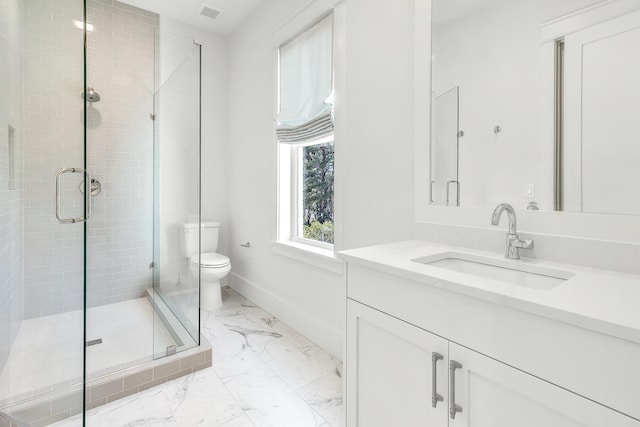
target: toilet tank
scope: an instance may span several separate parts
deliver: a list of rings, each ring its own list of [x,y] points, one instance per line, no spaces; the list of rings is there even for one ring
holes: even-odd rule
[[[198,222],[188,222],[181,225],[180,234],[180,247],[182,255],[186,258],[189,258],[198,253],[199,247]],[[202,235],[201,236],[202,241],[201,242],[202,253],[213,252],[217,251],[219,234],[220,223],[213,221],[202,221],[201,226]]]

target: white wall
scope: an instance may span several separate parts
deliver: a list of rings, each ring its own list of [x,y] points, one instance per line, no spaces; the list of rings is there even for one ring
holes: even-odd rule
[[[16,336],[23,317],[23,227],[22,136],[22,123],[23,119],[22,108],[22,66],[21,35],[22,9],[20,0],[0,1],[0,57],[4,59],[0,67],[0,371],[4,365],[10,348]],[[9,125],[15,130],[13,135],[15,148],[13,159],[9,155]],[[9,168],[15,168],[15,183],[9,183]]]
[[[275,253],[272,246],[276,224],[276,145],[273,128],[276,80],[273,44],[273,33],[289,18],[308,2],[299,0],[266,1],[229,37],[229,100],[230,196],[231,218],[230,252],[232,262],[231,285],[263,307],[336,355],[341,356],[344,328],[345,276]],[[413,132],[412,128],[413,34],[412,1],[394,2],[393,14],[389,14],[388,3],[381,1],[347,0],[344,70],[336,70],[336,95],[347,101],[336,105],[336,126],[343,128],[343,140],[336,140],[336,239],[340,249],[409,238],[411,234]],[[251,250],[239,247],[245,241],[251,241]]]
[[[341,185],[343,189],[341,197],[343,217],[343,245],[344,249],[410,238],[413,216],[411,212],[413,188],[413,147],[414,5],[412,0],[394,1],[391,8],[389,2],[378,0],[347,0],[346,69],[346,115],[347,137],[336,157],[336,170],[343,174]]]

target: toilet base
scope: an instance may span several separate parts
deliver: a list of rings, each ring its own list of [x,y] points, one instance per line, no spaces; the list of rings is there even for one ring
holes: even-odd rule
[[[206,310],[214,310],[221,307],[222,303],[221,286],[220,281],[216,281],[218,282],[201,283],[200,292],[200,308]]]

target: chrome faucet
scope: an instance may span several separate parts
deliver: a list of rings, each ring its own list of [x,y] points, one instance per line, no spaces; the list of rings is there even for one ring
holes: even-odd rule
[[[506,210],[508,218],[509,225],[508,233],[506,239],[506,249],[505,258],[515,260],[520,259],[519,249],[533,249],[534,245],[533,240],[527,240],[519,239],[516,230],[516,215],[512,206],[508,204],[504,203],[498,205],[493,211],[491,223],[495,226],[499,225],[501,214]]]

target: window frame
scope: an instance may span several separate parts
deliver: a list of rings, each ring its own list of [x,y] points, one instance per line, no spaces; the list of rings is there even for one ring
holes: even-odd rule
[[[333,145],[335,157],[335,143],[334,132],[321,138],[288,147],[292,152],[290,156],[290,172],[291,182],[290,195],[291,201],[289,214],[291,219],[289,240],[302,244],[315,246],[323,249],[332,251],[335,245],[335,240],[333,244],[315,240],[304,237],[303,205],[304,201],[303,186],[304,185],[302,152],[304,148],[319,145],[323,145],[329,143]],[[334,214],[335,212],[335,188],[334,190]],[[335,213],[333,220],[335,225]]]
[[[345,171],[340,168],[345,152],[343,141],[346,136],[345,84],[346,76],[345,62],[346,58],[345,45],[346,11],[347,0],[312,0],[290,17],[272,34],[272,70],[274,77],[272,81],[272,103],[273,119],[277,120],[280,102],[279,83],[279,47],[329,14],[333,14],[333,75],[335,108],[334,139],[334,241],[333,248],[328,250],[312,244],[301,243],[291,240],[290,223],[290,173],[284,173],[290,169],[290,147],[284,147],[278,142],[275,131],[273,134],[270,152],[275,166],[272,189],[273,222],[271,248],[275,254],[339,275],[343,275],[345,271],[345,262],[337,257],[336,253],[345,248],[343,239],[344,223],[343,219],[344,191],[343,186]]]
[[[291,243],[298,248],[307,248],[313,252],[319,252],[335,258],[335,227],[334,231],[334,243],[332,244],[303,237],[303,198],[302,189],[303,173],[302,148],[310,146],[324,144],[329,142],[333,144],[335,157],[335,131],[320,138],[293,144],[287,144],[279,142],[276,134],[275,139],[277,146],[277,213],[276,242],[285,244]],[[276,95],[275,116],[280,110],[280,87],[281,83],[280,64],[280,49],[287,44],[326,18],[332,15],[333,25],[332,38],[333,42],[332,55],[332,85],[335,89],[335,45],[336,41],[335,14],[335,8],[325,10],[300,26],[285,39],[275,46],[275,70],[276,82],[275,89]],[[334,174],[334,228],[335,224],[335,172]]]

